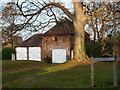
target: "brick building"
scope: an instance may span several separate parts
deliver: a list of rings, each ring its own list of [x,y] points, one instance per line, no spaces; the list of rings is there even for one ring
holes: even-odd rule
[[[36,58],[37,61],[39,58],[39,61],[44,60],[44,58],[48,57],[52,58],[52,62],[55,63],[62,63],[67,61],[65,60],[70,60],[73,54],[74,40],[74,27],[72,22],[68,20],[64,19],[66,20],[63,20],[57,24],[45,33],[41,35],[42,34],[38,34],[34,35],[27,40],[22,43],[18,46],[16,48],[16,58],[17,60],[21,59],[30,60],[30,58],[32,59],[32,60],[35,58],[31,58],[31,57],[39,57],[38,59]],[[85,39],[88,40],[89,40],[89,34],[85,32]],[[23,55],[20,55],[18,54],[22,51],[22,53],[20,54],[23,54],[23,51],[27,53],[24,53],[23,57],[25,58],[18,58],[18,57]],[[39,53],[35,53],[36,50]],[[35,55],[39,54],[38,55],[38,56]],[[22,49],[21,51],[21,47]],[[32,53],[34,54],[31,54]]]

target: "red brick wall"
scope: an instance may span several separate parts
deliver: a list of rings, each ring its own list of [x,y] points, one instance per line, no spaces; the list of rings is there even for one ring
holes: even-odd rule
[[[67,51],[67,59],[69,60],[71,56],[70,54],[71,52],[71,47],[73,47],[73,36],[69,35],[56,35],[52,36],[43,36],[42,39],[42,60],[47,56],[51,57],[52,59],[52,50],[50,49],[66,49]],[[55,38],[56,36],[57,40],[55,42]]]

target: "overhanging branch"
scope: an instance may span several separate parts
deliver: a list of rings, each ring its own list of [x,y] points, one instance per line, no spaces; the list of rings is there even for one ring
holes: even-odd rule
[[[39,14],[47,7],[51,6],[55,6],[59,8],[72,20],[73,20],[73,15],[63,6],[61,4],[52,2],[52,3],[47,4],[41,8],[36,12],[31,14],[24,14],[22,10],[22,7],[19,6],[17,2],[17,7],[18,7],[21,13],[21,14],[18,15],[23,15],[25,17],[29,16],[33,16]]]

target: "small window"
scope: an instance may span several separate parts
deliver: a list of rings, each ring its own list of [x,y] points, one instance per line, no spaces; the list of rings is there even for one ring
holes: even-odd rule
[[[57,37],[55,37],[54,40],[57,41]]]

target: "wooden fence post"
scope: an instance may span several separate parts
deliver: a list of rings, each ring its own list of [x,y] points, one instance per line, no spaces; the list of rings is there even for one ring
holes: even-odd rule
[[[94,62],[92,57],[91,60],[91,86],[94,87],[95,86],[94,79]]]
[[[116,88],[117,84],[117,74],[116,65],[116,61],[114,61],[113,64],[113,84]]]

